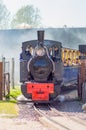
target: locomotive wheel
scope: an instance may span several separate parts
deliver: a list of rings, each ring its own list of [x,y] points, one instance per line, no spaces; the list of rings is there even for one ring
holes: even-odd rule
[[[60,86],[56,85],[55,84],[54,93],[55,94],[50,94],[50,99],[53,100],[60,94],[61,90],[61,86],[59,85]]]
[[[28,99],[31,98],[31,94],[29,94],[27,93],[27,89],[26,84],[22,84],[21,87],[21,91],[24,96]]]

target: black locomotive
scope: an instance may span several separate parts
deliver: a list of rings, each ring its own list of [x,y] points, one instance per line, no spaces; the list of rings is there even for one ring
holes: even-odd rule
[[[32,100],[34,102],[49,102],[55,100],[56,98],[60,93],[60,88],[62,81],[62,71],[63,66],[61,52],[62,45],[60,42],[56,41],[48,40],[44,40],[44,31],[39,31],[37,32],[38,36],[38,40],[33,40],[25,42],[22,43],[22,52],[20,55],[20,82],[22,82],[21,89],[22,92],[25,97]]]

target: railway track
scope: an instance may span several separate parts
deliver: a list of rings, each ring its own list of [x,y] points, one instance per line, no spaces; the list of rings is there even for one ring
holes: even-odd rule
[[[38,112],[40,116],[40,121],[45,125],[50,127],[48,128],[52,128],[52,127],[56,130],[77,130],[75,129],[80,130],[86,130],[86,123],[79,119],[75,117],[69,117],[68,115],[64,115],[64,114],[60,112],[56,109],[55,108],[54,106],[47,104],[49,105],[45,104],[47,105],[40,104],[42,105],[38,104],[35,104],[34,107],[34,109]]]

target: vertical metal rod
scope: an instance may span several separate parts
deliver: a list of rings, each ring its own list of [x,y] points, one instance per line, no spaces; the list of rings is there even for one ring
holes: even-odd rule
[[[3,67],[3,73],[5,73],[5,57],[2,57]]]
[[[14,62],[14,58],[12,58],[12,80],[11,78],[12,84],[12,88],[15,89],[14,76],[14,70],[15,66]]]
[[[0,100],[3,100],[3,88],[2,84],[3,80],[3,64],[4,63],[0,62]]]
[[[2,84],[3,96],[5,96],[5,76],[4,78],[5,72],[5,57],[2,57],[3,68],[2,75]]]

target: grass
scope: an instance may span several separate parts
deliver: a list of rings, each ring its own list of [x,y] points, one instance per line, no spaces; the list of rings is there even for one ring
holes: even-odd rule
[[[18,116],[18,108],[16,99],[21,93],[21,91],[19,87],[15,87],[15,89],[11,89],[10,92],[10,96],[9,94],[10,98],[11,99],[4,101],[0,101],[0,116],[5,117],[14,117]],[[7,96],[8,98],[8,95]]]
[[[21,96],[21,91],[20,87],[17,87],[16,85],[15,89],[11,89],[10,92],[10,98],[13,98],[15,101],[16,99],[20,94]]]
[[[0,115],[6,117],[14,117],[18,116],[18,107],[15,101],[0,101]]]

